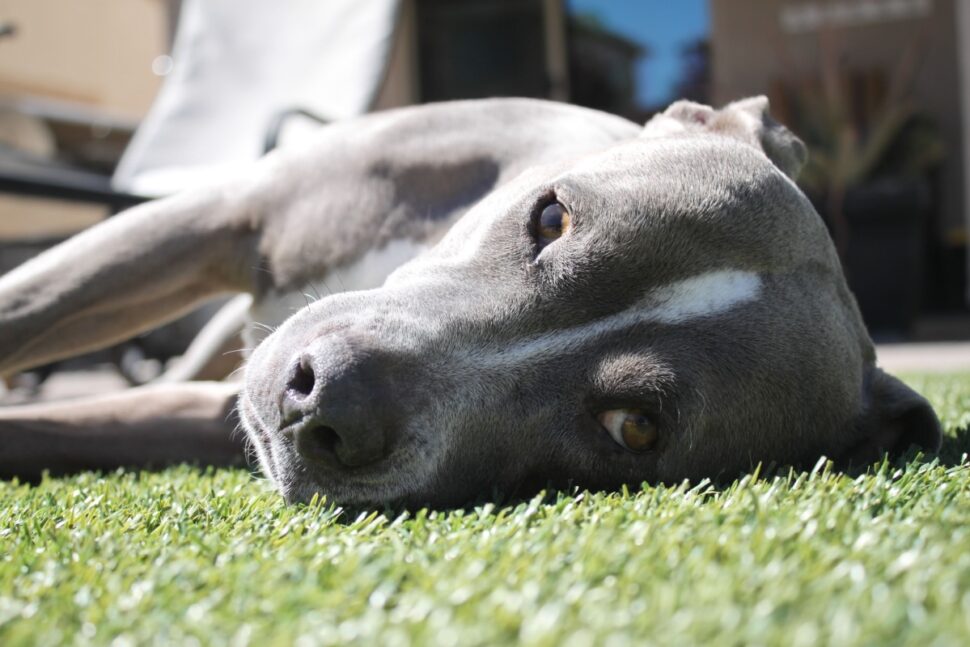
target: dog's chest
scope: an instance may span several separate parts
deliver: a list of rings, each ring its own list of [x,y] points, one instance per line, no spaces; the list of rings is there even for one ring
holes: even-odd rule
[[[336,293],[379,288],[394,270],[428,249],[428,244],[407,239],[398,239],[390,242],[379,249],[371,250],[353,262],[332,269],[324,276],[309,282],[302,291],[271,292],[261,299],[254,301],[249,312],[250,322],[245,331],[247,347],[253,347],[267,334],[265,328],[275,328],[300,309],[306,307],[315,300]]]

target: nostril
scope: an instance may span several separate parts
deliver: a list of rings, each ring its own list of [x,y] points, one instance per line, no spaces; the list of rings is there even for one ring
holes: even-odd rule
[[[279,416],[276,420],[278,433],[292,443],[290,449],[310,463],[328,469],[354,468],[377,462],[384,457],[388,445],[386,412],[391,408],[376,404],[389,401],[382,388],[383,384],[375,356],[363,349],[354,348],[348,340],[333,336],[317,340],[299,351],[297,356],[290,360],[289,370],[281,380],[278,396]]]
[[[287,386],[289,391],[302,399],[310,395],[314,389],[315,383],[315,376],[312,365],[308,357],[303,357],[296,365]]]
[[[342,442],[340,436],[333,428],[321,425],[303,427],[294,434],[295,446],[299,454],[305,458],[317,461],[327,460],[336,457],[337,448]]]

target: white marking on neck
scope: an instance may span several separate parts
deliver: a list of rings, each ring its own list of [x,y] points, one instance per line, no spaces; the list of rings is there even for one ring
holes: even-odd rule
[[[657,288],[625,310],[584,324],[561,330],[554,330],[512,343],[493,355],[489,361],[497,366],[513,365],[541,356],[559,356],[566,352],[580,352],[583,344],[604,334],[651,322],[673,325],[678,325],[721,314],[759,297],[762,286],[762,279],[754,272],[735,270],[718,270],[685,279]]]
[[[391,241],[381,248],[370,251],[353,263],[333,269],[325,278],[330,290],[336,292],[364,290],[380,287],[394,270],[427,250],[430,246],[408,239],[397,239]]]
[[[251,306],[249,314],[252,321],[266,326],[277,327],[297,311],[307,306],[308,300],[324,297],[334,293],[373,289],[381,286],[389,274],[402,265],[428,249],[428,245],[406,239],[395,239],[379,249],[372,249],[352,263],[334,268],[323,278],[310,283],[305,290],[285,293],[271,293]],[[253,326],[249,326],[246,337],[248,346],[265,337],[265,333],[253,330]]]
[[[678,324],[698,318],[711,316],[722,313],[738,305],[753,300],[759,295],[762,283],[760,278],[756,273],[736,270],[719,270],[688,278],[662,287],[652,292],[647,298],[647,303],[653,304],[642,312],[642,317],[647,320],[670,324]]]

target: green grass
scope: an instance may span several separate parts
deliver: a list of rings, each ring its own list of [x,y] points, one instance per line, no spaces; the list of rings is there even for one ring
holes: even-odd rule
[[[949,433],[943,453],[935,460],[883,466],[857,479],[820,468],[814,472],[744,479],[727,487],[646,487],[634,492],[550,494],[520,504],[394,517],[374,514],[353,519],[325,505],[288,507],[245,471],[196,471],[185,467],[156,474],[118,474],[46,480],[37,487],[0,484],[0,645],[77,643],[274,644],[437,644],[521,643],[539,645],[637,644],[892,645],[970,645],[970,467],[964,454],[970,447],[970,376],[909,376],[908,381],[934,401]]]

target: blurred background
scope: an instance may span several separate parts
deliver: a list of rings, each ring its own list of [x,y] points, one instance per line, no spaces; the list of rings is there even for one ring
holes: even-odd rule
[[[47,246],[131,204],[219,176],[330,121],[366,112],[431,101],[492,96],[541,97],[593,107],[643,122],[674,99],[685,98],[716,105],[754,94],[768,94],[775,115],[808,143],[812,159],[800,181],[828,225],[873,336],[882,341],[970,339],[967,241],[970,195],[970,3],[945,0],[327,0],[0,0],[0,271],[7,270]]]

